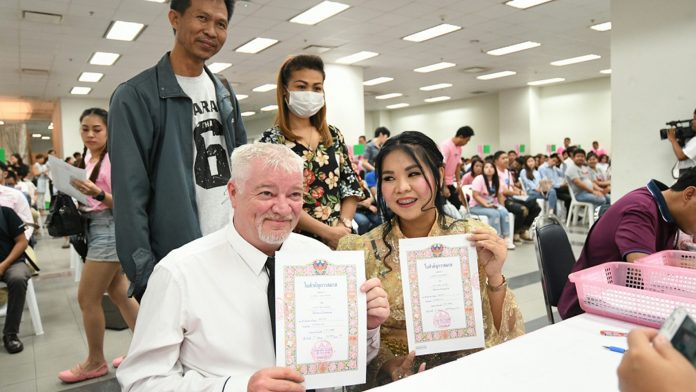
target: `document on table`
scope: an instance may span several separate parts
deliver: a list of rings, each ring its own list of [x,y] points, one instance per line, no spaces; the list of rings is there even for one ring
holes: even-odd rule
[[[86,178],[86,173],[85,169],[81,169],[71,165],[49,154],[49,163],[51,176],[54,187],[63,193],[67,194],[83,204],[87,204],[87,196],[83,194],[73,187],[70,182],[74,179],[85,180]]]
[[[409,351],[416,351],[417,355],[429,354],[484,347],[484,333],[477,256],[475,248],[464,235],[404,239],[399,242],[403,294]]]
[[[366,295],[359,290],[365,279],[363,251],[319,252],[276,252],[276,366],[294,368],[304,375],[306,389],[333,387],[365,383],[366,378]]]

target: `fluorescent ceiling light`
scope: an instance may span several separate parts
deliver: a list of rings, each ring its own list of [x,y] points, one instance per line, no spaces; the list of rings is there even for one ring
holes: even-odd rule
[[[86,95],[90,93],[91,89],[92,88],[86,87],[73,87],[70,92],[70,94],[77,95]]]
[[[379,55],[379,53],[367,51],[362,51],[348,56],[342,57],[336,60],[336,63],[343,64],[351,64],[365,60]]]
[[[589,27],[592,29],[598,31],[605,32],[603,31],[608,31],[612,29],[612,22],[603,22],[605,23],[600,23]]]
[[[247,117],[252,116],[256,114],[256,112],[252,111],[245,111],[247,112],[242,112],[241,115],[243,117]]]
[[[436,37],[456,31],[461,29],[462,27],[454,25],[448,24],[441,24],[427,29],[407,36],[402,38],[404,40],[414,42],[422,42]]]
[[[503,71],[499,72],[483,75],[477,77],[477,79],[483,80],[487,80],[505,77],[508,76],[516,75],[516,72],[512,71]]]
[[[439,102],[449,100],[452,98],[448,96],[437,96],[439,97],[428,98],[423,101],[430,103],[437,102]]]
[[[90,59],[88,63],[95,65],[103,65],[110,66],[114,64],[119,58],[120,54],[116,53],[100,52],[95,52]]]
[[[270,111],[274,111],[278,109],[278,106],[276,105],[269,105],[261,108],[260,110],[265,112]]]
[[[0,120],[0,125],[5,125],[5,122]]]
[[[229,63],[226,63],[216,62],[207,66],[209,70],[213,73],[219,73],[228,68],[233,64]]]
[[[506,5],[521,9],[525,9],[542,4],[552,1],[553,0],[512,0],[505,3],[505,5]]]
[[[54,128],[53,122],[52,122],[48,125],[47,129],[49,130],[53,130]]]
[[[265,38],[254,38],[254,39],[242,45],[235,49],[236,52],[254,54],[258,53],[271,46],[279,42],[279,41],[275,39]]]
[[[49,140],[52,138],[49,136],[42,136],[41,139],[44,140]]]
[[[387,94],[381,95],[375,97],[375,99],[381,100],[399,97],[403,95],[402,93],[391,93]]]
[[[520,51],[537,47],[541,45],[540,43],[531,41],[528,41],[520,43],[500,48],[485,52],[490,55],[497,56],[504,55]]]
[[[277,88],[276,84],[265,84],[252,89],[252,91],[257,92],[265,92],[273,90]]]
[[[106,32],[105,37],[106,39],[126,41],[131,41],[135,40],[142,31],[146,25],[140,23],[120,21],[117,20],[112,22]]]
[[[145,1],[160,3],[164,3],[168,1],[169,0],[147,0]]]
[[[550,63],[551,65],[558,66],[563,66],[577,63],[595,60],[601,58],[601,56],[593,54],[588,54],[590,55],[586,55],[567,59],[555,61]]]
[[[440,84],[435,84],[427,86],[422,87],[418,88],[422,91],[429,91],[447,88],[454,86],[450,83],[438,83]]]
[[[407,103],[397,103],[399,104],[395,104],[386,106],[387,109],[396,109],[411,106]]]
[[[390,77],[380,77],[366,81],[362,82],[364,86],[372,86],[384,83],[391,81],[395,80],[394,79]]]
[[[240,101],[248,98],[248,95],[242,94],[236,94],[236,97],[238,101]]]
[[[42,134],[38,133],[35,133],[33,134],[32,135],[33,138],[38,138],[42,137]]]
[[[547,79],[529,82],[528,81],[527,85],[532,86],[537,86],[555,83],[562,82],[566,80],[563,78],[550,78],[552,79]]]
[[[314,25],[339,13],[349,8],[349,5],[337,2],[329,1],[324,1],[289,20],[290,22],[308,25]]]
[[[102,79],[103,75],[103,73],[90,72],[83,72],[80,76],[78,80],[81,82],[98,82]]]
[[[440,70],[456,66],[456,64],[447,62],[442,62],[434,64],[414,69],[415,72],[424,73],[426,73]]]
[[[611,74],[612,72],[612,70],[610,69],[603,69],[605,70],[600,70],[600,73],[605,74]]]

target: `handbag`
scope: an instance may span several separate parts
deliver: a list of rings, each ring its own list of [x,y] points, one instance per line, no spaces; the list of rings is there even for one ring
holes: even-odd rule
[[[62,237],[80,234],[84,234],[85,231],[83,218],[72,199],[68,194],[58,193],[55,198],[54,204],[52,205],[48,216],[46,220],[46,226],[50,235],[54,237]]]
[[[87,236],[85,232],[78,234],[69,236],[69,241],[75,250],[82,259],[83,263],[85,262],[88,250]]]

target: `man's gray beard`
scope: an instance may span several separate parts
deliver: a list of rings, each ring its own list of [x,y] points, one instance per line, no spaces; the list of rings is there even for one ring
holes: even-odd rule
[[[269,234],[264,231],[261,226],[257,226],[259,238],[262,242],[273,245],[282,245],[284,241],[288,238],[291,232],[290,231],[283,233],[284,232]]]

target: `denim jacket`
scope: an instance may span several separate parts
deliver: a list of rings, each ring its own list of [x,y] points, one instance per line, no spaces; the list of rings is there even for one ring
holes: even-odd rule
[[[193,175],[193,162],[192,101],[179,86],[167,52],[157,64],[118,86],[111,98],[108,122],[109,136],[109,152],[112,164],[112,181],[117,252],[124,271],[131,282],[129,294],[139,298],[143,293],[154,265],[171,251],[201,236],[198,217]],[[214,82],[228,153],[232,153],[233,149],[248,142],[236,97],[206,67],[205,71]]]

